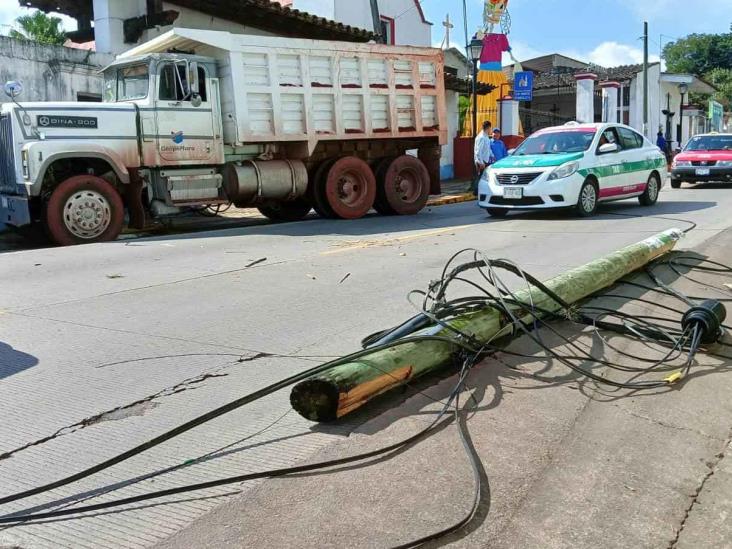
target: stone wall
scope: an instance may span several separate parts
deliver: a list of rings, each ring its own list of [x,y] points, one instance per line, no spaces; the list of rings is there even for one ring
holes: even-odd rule
[[[10,80],[21,81],[24,90],[19,101],[76,101],[83,95],[102,96],[103,77],[98,72],[105,66],[113,61],[113,56],[90,51],[42,44],[0,36],[0,85]],[[0,91],[0,103],[8,102],[8,98]]]

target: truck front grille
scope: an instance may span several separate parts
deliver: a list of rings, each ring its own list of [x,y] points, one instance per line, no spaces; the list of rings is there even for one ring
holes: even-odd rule
[[[16,193],[16,180],[14,156],[14,145],[12,135],[12,128],[11,119],[9,114],[0,115],[0,192],[12,193]]]

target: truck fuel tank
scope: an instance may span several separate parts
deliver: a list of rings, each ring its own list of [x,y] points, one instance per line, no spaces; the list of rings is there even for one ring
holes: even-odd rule
[[[224,188],[228,198],[237,205],[251,205],[271,200],[282,201],[290,201],[305,195],[308,183],[308,172],[303,162],[295,160],[268,160],[264,161],[255,160],[236,163],[228,163],[223,170],[224,182]]]

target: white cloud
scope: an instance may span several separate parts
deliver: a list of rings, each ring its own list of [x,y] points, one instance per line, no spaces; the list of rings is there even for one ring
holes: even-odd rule
[[[591,62],[606,67],[613,67],[623,65],[643,63],[643,51],[641,48],[612,41],[607,41],[600,44],[584,57]],[[658,55],[649,55],[650,62],[655,62],[659,61]]]
[[[0,3],[0,34],[7,35],[12,28],[16,28],[16,20],[18,16],[32,14],[35,10],[25,7],[20,7],[17,2],[6,1]],[[48,14],[54,16],[61,18],[62,22],[62,28],[67,31],[77,30],[77,25],[76,20],[64,15],[55,13]]]

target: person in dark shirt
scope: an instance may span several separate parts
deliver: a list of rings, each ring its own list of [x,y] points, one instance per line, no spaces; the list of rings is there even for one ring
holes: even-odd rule
[[[493,138],[491,144],[491,148],[493,155],[495,163],[496,162],[508,156],[507,148],[505,144],[501,138],[501,132],[500,128],[495,128],[493,131]]]
[[[669,153],[668,148],[668,143],[663,134],[660,130],[657,135],[657,139],[656,144],[658,147],[664,154],[668,158]]]

